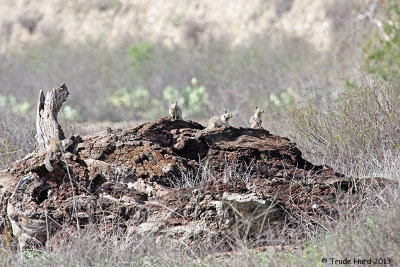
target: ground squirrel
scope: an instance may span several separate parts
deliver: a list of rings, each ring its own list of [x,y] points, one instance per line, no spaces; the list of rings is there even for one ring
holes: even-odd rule
[[[60,139],[56,139],[51,141],[47,151],[46,156],[44,162],[45,165],[47,170],[51,172],[52,170],[53,172],[53,168],[50,162],[50,160],[53,155],[54,154],[59,152],[64,153],[65,153],[66,149],[72,144],[72,140],[70,139],[58,140]]]
[[[176,101],[172,102],[172,103],[169,108],[169,113],[173,120],[180,119],[178,120],[182,120],[182,112],[178,105],[177,106],[177,101]]]
[[[223,115],[219,116],[215,116],[210,119],[207,126],[206,130],[211,130],[217,127],[226,126],[230,125],[228,123],[228,122],[233,116],[233,114],[231,112],[225,111]]]
[[[262,121],[261,116],[264,111],[264,110],[260,109],[262,108],[256,107],[254,115],[250,118],[250,127],[253,128],[262,128]]]
[[[206,128],[197,132],[195,136],[198,139],[201,135],[201,134],[205,132],[213,129],[219,127],[225,126],[229,126],[228,122],[233,116],[234,115],[230,112],[226,111],[225,112],[223,115],[219,116],[215,116],[211,118],[210,119]]]

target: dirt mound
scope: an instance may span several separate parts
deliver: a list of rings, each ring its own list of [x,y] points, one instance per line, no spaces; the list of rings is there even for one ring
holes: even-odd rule
[[[0,228],[2,232],[11,225],[13,234],[18,237],[21,248],[36,245],[53,245],[77,232],[78,227],[81,232],[90,225],[106,235],[122,230],[133,238],[153,236],[158,244],[185,246],[210,246],[218,250],[228,250],[232,243],[245,240],[255,246],[296,243],[304,240],[306,229],[322,227],[322,223],[328,218],[333,222],[339,217],[339,210],[352,213],[359,209],[367,186],[395,186],[393,182],[380,179],[357,180],[344,177],[325,166],[315,166],[303,159],[295,144],[284,138],[270,134],[267,130],[227,127],[205,132],[203,126],[194,122],[163,118],[154,122],[127,129],[107,130],[94,135],[82,137],[78,136],[72,137],[73,143],[66,153],[54,155],[50,161],[55,170],[48,172],[43,162],[46,154],[33,153],[0,172],[1,204]],[[345,205],[353,207],[343,209]]]

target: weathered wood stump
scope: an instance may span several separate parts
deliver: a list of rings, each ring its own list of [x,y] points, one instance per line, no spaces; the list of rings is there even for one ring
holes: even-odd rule
[[[36,125],[36,138],[38,146],[37,148],[39,153],[46,151],[49,145],[52,140],[61,140],[65,138],[64,134],[59,123],[58,124],[57,116],[60,109],[63,103],[67,98],[69,94],[67,86],[63,82],[58,88],[54,88],[45,95],[41,89],[39,95],[37,112]]]

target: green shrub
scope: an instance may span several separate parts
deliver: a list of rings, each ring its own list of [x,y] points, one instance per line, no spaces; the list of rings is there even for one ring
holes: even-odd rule
[[[106,102],[112,105],[117,108],[124,108],[131,111],[132,117],[142,119],[154,119],[154,117],[159,116],[164,110],[160,106],[160,100],[156,98],[151,98],[147,89],[143,87],[138,87],[132,90],[128,90],[127,88],[121,88],[117,90],[113,93],[111,97],[107,98]]]
[[[80,121],[84,118],[79,110],[74,108],[69,105],[64,105],[62,109],[62,114],[66,120],[73,122]]]
[[[398,0],[387,0],[382,11],[380,20],[376,20],[379,28],[371,34],[366,35],[366,43],[363,48],[364,52],[364,68],[367,72],[372,73],[385,80],[391,79],[397,76],[400,70],[400,5]]]
[[[8,96],[0,95],[0,110],[2,109],[6,109],[8,113],[10,111],[15,114],[23,115],[32,110],[34,105],[26,101],[20,102],[18,102],[16,97],[13,95]],[[1,114],[6,114],[4,113],[0,113],[0,119],[2,118]]]
[[[271,109],[288,108],[292,107],[295,103],[295,97],[296,93],[294,91],[290,86],[286,91],[284,91],[278,95],[274,93],[270,93],[268,98],[265,102],[265,107]]]
[[[139,43],[130,45],[127,49],[127,55],[130,61],[130,65],[135,69],[138,69],[140,66],[140,64],[150,60],[153,58],[152,51],[153,53],[153,47],[151,43],[147,42],[141,42]]]

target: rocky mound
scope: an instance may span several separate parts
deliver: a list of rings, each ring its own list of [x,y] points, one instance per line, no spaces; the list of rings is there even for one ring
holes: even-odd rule
[[[284,138],[270,134],[268,130],[226,127],[196,134],[205,127],[195,122],[163,118],[154,122],[127,129],[109,130],[94,135],[82,137],[72,136],[73,144],[66,153],[53,155],[50,162],[55,169],[49,173],[44,164],[46,153],[33,153],[0,172],[0,228],[2,232],[11,229],[23,248],[38,245],[51,246],[90,226],[105,234],[121,231],[133,238],[143,238],[154,237],[158,244],[185,246],[210,246],[218,250],[228,250],[231,244],[245,240],[255,246],[296,243],[304,240],[307,229],[323,227],[326,220],[335,221],[341,212],[355,212],[362,204],[363,195],[368,193],[365,188],[372,185],[382,187],[393,183],[379,179],[359,181],[345,177],[324,166],[315,166],[303,159],[295,144]]]

